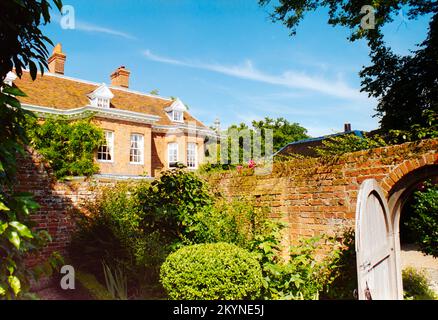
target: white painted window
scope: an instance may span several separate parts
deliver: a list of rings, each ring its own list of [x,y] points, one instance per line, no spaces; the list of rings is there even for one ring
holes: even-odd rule
[[[169,143],[168,146],[168,163],[169,167],[175,167],[178,162],[178,144],[176,143]]]
[[[110,99],[105,98],[101,98],[100,97],[96,98],[97,107],[102,108],[110,108]]]
[[[187,146],[187,167],[190,168],[197,168],[197,144],[195,143],[188,143]]]
[[[136,164],[143,164],[144,162],[144,139],[143,135],[139,134],[131,134],[130,158],[130,162]]]
[[[105,138],[105,144],[99,147],[97,156],[98,160],[98,161],[107,162],[112,162],[114,158],[114,132],[110,131],[106,131],[104,132]]]
[[[183,111],[175,110],[172,113],[172,120],[175,121],[179,122],[183,122]]]

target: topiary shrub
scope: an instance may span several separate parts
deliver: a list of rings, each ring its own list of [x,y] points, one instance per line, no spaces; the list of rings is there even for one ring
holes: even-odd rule
[[[182,248],[168,256],[161,268],[160,277],[162,283],[167,292],[170,299],[195,300],[226,300],[249,299],[258,298],[262,284],[262,275],[260,266],[258,262],[251,253],[235,245],[221,242],[223,243],[203,244],[188,246]]]

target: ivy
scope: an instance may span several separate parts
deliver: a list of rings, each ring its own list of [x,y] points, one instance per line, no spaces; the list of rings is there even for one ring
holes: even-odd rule
[[[104,135],[102,130],[91,122],[91,117],[79,120],[71,120],[65,117],[52,117],[45,120],[42,124],[38,124],[36,120],[29,121],[28,132],[31,141],[31,145],[41,154],[50,165],[54,171],[56,178],[63,180],[68,176],[90,176],[98,172],[99,168],[94,161],[94,154],[98,147],[104,143]]]

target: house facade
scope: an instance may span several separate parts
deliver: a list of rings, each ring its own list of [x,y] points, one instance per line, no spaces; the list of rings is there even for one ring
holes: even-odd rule
[[[106,143],[96,151],[95,160],[100,168],[100,174],[111,176],[146,176],[155,177],[162,171],[174,167],[180,162],[190,169],[197,169],[204,159],[205,137],[214,136],[215,132],[193,117],[181,100],[166,98],[129,89],[130,71],[121,66],[110,75],[111,85],[101,84],[69,77],[64,75],[66,56],[62,51],[62,47],[58,43],[49,59],[49,72],[32,81],[29,72],[24,72],[20,80],[11,71],[5,81],[16,86],[26,93],[27,97],[20,97],[23,108],[32,111],[42,118],[53,116],[67,116],[72,119],[92,116],[92,121],[104,130]]]

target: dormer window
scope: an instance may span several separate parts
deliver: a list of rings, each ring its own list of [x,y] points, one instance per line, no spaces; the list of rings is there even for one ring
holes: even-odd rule
[[[172,105],[166,108],[165,109],[171,121],[176,122],[184,122],[184,112],[187,111],[187,108],[181,100],[177,99],[172,103]]]
[[[110,100],[105,98],[97,98],[97,107],[102,108],[109,108],[110,106]]]
[[[88,96],[90,100],[91,106],[99,108],[110,108],[110,102],[114,95],[109,89],[106,84],[103,84],[91,93]]]
[[[172,111],[172,120],[175,121],[179,122],[183,122],[183,112],[181,111],[176,110]]]

